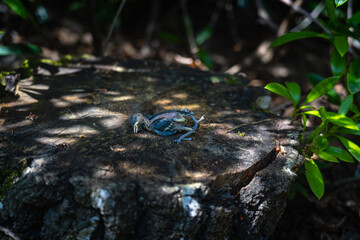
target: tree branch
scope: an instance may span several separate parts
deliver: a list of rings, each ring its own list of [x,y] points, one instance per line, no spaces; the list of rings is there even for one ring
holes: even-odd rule
[[[297,6],[290,0],[281,0],[279,1],[283,3],[288,6],[289,6],[295,11],[304,15],[308,18],[310,19],[316,24],[322,28],[325,32],[330,34],[331,32],[326,28],[315,18],[309,13],[305,10],[304,9]]]

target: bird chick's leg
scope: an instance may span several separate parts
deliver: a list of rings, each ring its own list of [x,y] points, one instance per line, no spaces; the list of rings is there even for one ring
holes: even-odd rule
[[[203,120],[205,115],[204,115],[198,120],[196,120],[191,114],[190,116],[193,120],[195,123],[192,129],[193,130],[191,130],[180,137],[176,140],[173,141],[178,142],[176,143],[180,144],[182,140],[190,140],[193,138],[185,138],[189,135],[195,132],[197,129],[199,122]]]
[[[174,121],[179,123],[183,123],[187,121],[188,120],[184,117],[189,116],[195,114],[195,113],[191,111],[187,108],[184,108],[179,111],[183,112],[185,112],[181,114],[181,117],[171,119]]]
[[[186,107],[180,110],[181,111],[186,112],[190,115],[196,114],[195,113],[191,111],[187,108]]]

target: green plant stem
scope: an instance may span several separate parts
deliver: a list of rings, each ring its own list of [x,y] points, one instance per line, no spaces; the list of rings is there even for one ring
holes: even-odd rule
[[[326,122],[322,122],[310,135],[306,141],[307,143],[311,142],[314,138],[315,137],[320,134],[323,130],[325,127],[326,129],[327,124],[324,123]]]
[[[108,45],[109,42],[115,26],[117,20],[126,2],[126,0],[122,0],[122,1],[118,9],[114,18],[111,26],[108,33],[103,47],[100,54],[101,56],[105,56],[104,55],[107,49]]]

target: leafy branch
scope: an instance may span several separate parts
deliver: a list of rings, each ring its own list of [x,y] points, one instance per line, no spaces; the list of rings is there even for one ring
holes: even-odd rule
[[[326,22],[320,19],[316,23],[321,25],[325,33],[321,33],[309,31],[293,32],[288,33],[281,36],[274,41],[271,46],[276,47],[297,40],[307,38],[321,38],[330,43],[333,47],[330,58],[330,66],[333,76],[325,78],[312,74],[307,75],[309,80],[315,85],[311,91],[307,94],[305,100],[301,103],[301,89],[298,83],[292,82],[285,82],[285,85],[277,83],[270,83],[264,88],[290,100],[294,108],[292,118],[302,118],[304,127],[303,126],[302,145],[300,152],[306,157],[305,166],[305,175],[312,191],[319,200],[323,195],[325,190],[324,181],[320,170],[315,160],[319,158],[325,161],[336,163],[340,161],[351,163],[355,160],[360,162],[360,147],[355,143],[348,139],[347,135],[360,135],[360,113],[358,108],[355,103],[360,100],[360,58],[355,55],[349,47],[348,39],[350,38],[359,40],[360,33],[360,29],[358,25],[360,22],[360,11],[356,12],[351,18],[346,20],[344,24],[340,23],[335,11],[336,7],[346,4],[347,0],[326,0],[325,3],[329,20]],[[316,109],[309,103],[325,95],[328,95],[328,101],[340,105],[337,112],[328,111],[323,106]],[[321,122],[305,139],[306,125],[309,115],[319,117]],[[341,102],[340,98],[334,90],[334,86],[343,80],[348,94]],[[338,139],[342,143],[343,148],[328,145],[334,139]],[[291,1],[280,0],[286,4],[293,6]]]

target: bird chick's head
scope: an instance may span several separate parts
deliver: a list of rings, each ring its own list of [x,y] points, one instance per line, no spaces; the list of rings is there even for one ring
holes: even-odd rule
[[[142,113],[136,113],[138,114],[134,114],[131,119],[131,124],[133,128],[134,133],[137,133],[140,129],[141,131],[141,129],[145,123],[146,123],[145,118]]]

